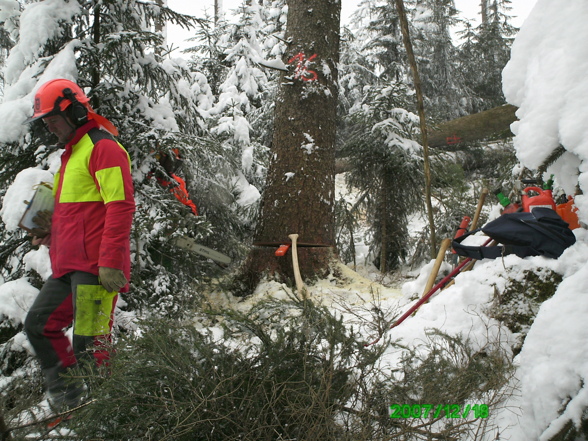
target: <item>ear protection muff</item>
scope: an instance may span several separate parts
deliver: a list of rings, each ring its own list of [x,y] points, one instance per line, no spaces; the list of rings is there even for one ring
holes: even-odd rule
[[[64,99],[70,100],[70,104],[66,110],[68,116],[76,126],[80,126],[84,124],[88,121],[88,111],[86,107],[76,99],[75,95],[70,88],[66,88],[62,91]]]

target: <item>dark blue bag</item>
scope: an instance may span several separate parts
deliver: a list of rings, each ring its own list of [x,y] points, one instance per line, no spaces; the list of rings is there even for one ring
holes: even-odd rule
[[[452,246],[457,254],[475,259],[489,258],[493,259],[508,254],[515,254],[520,257],[541,255],[552,258],[558,258],[564,250],[575,243],[576,239],[572,231],[568,228],[568,224],[553,210],[549,208],[538,207],[533,209],[531,213],[521,212],[504,214],[490,222],[480,229],[470,232],[453,241]],[[503,246],[468,246],[460,244],[464,239],[474,234],[480,230]]]

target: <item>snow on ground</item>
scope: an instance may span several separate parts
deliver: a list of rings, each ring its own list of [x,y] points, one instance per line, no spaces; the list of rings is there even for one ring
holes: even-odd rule
[[[487,313],[493,300],[494,288],[503,288],[509,279],[522,280],[525,271],[538,271],[546,267],[565,277],[554,297],[543,304],[520,353],[515,359],[517,370],[512,386],[520,388],[520,393],[508,401],[509,411],[494,409],[493,416],[501,434],[512,440],[547,439],[545,434],[554,432],[569,420],[577,421],[588,402],[588,390],[584,389],[588,372],[588,357],[583,349],[588,333],[584,325],[588,312],[588,298],[585,294],[588,269],[588,233],[583,228],[575,231],[578,241],[557,260],[541,257],[521,258],[514,256],[478,262],[472,271],[458,274],[454,285],[436,294],[413,315],[409,317],[400,325],[387,331],[384,336],[408,347],[416,347],[426,340],[428,331],[438,329],[448,334],[465,336],[476,350],[499,342],[507,354],[519,338]],[[417,301],[422,294],[433,265],[432,260],[415,273],[415,278],[397,287],[384,283],[378,272],[365,258],[358,259],[357,271],[341,263],[331,276],[307,288],[309,298],[336,311],[350,324],[359,329],[365,344],[379,344],[374,319],[377,313],[391,323]],[[21,323],[37,292],[25,278],[0,285],[0,313],[16,323]],[[243,299],[218,291],[208,297],[217,305],[246,311],[263,298],[288,299],[298,294],[291,288],[278,282],[267,282],[260,285],[253,296]],[[17,178],[18,189],[11,187],[6,195],[18,201],[27,196],[31,185],[41,178],[34,169],[28,169]],[[24,260],[46,278],[48,274],[48,257],[45,246],[27,253]],[[7,224],[18,218],[19,204],[5,204],[1,214]],[[383,367],[396,368],[402,354],[390,348],[383,359]],[[15,340],[20,348],[31,351],[25,337],[19,334]],[[207,329],[217,338],[223,338],[222,327],[213,326]],[[364,257],[367,253],[365,244],[358,242],[358,253]],[[451,267],[445,262],[441,270],[446,271]],[[199,322],[200,327],[208,326]]]
[[[585,280],[588,273],[588,231],[579,228],[576,232],[578,241],[556,260],[539,256],[522,259],[512,254],[501,259],[479,261],[472,271],[459,273],[453,285],[437,293],[412,316],[396,327],[388,330],[384,336],[410,347],[417,347],[427,340],[429,331],[438,329],[449,335],[462,335],[477,351],[500,343],[505,353],[512,355],[511,348],[518,343],[518,337],[497,320],[488,316],[488,310],[494,300],[495,288],[499,290],[511,280],[523,280],[525,271],[536,272],[547,269],[563,275],[564,279],[553,298],[543,303],[526,339],[522,352],[514,359],[517,372],[509,388],[520,388],[520,393],[513,394],[502,409],[490,409],[492,422],[498,426],[486,439],[493,439],[500,432],[502,439],[518,440],[545,439],[547,433],[555,433],[568,419],[577,420],[588,405],[588,389],[584,388],[588,371],[588,356],[584,350],[588,332],[585,326],[585,319],[588,315],[588,299]],[[421,269],[419,277],[403,285],[402,289],[392,288],[363,276],[341,263],[337,275],[307,287],[308,297],[317,303],[328,306],[342,315],[347,324],[359,325],[366,344],[379,344],[371,326],[374,311],[380,311],[392,322],[411,306],[421,295],[432,266],[433,260]],[[267,281],[259,286],[253,296],[243,299],[220,293],[214,293],[215,304],[244,312],[263,299],[291,299],[298,293],[284,284]],[[390,347],[382,361],[391,370],[397,367],[403,353]],[[223,336],[222,328],[208,329],[220,340]],[[574,398],[568,403],[560,417],[561,408],[569,398]]]
[[[515,359],[516,373],[512,386],[520,390],[507,401],[508,410],[491,409],[491,416],[495,417],[501,439],[514,441],[547,440],[569,421],[578,424],[588,401],[588,354],[585,348],[588,335],[585,324],[588,316],[588,233],[583,229],[576,229],[577,242],[557,260],[535,257],[523,259],[514,256],[478,262],[472,271],[459,274],[453,286],[437,294],[414,315],[388,333],[390,337],[408,345],[418,344],[425,338],[427,329],[437,328],[449,334],[462,334],[480,348],[492,341],[498,341],[508,350],[517,337],[486,314],[496,286],[503,286],[508,278],[522,278],[523,272],[548,268],[561,274],[563,280],[553,297],[542,304],[520,352]],[[556,183],[572,194],[578,181],[584,193],[588,190],[588,134],[586,122],[588,118],[588,54],[587,37],[588,3],[568,0],[539,0],[516,38],[511,59],[503,74],[505,95],[510,103],[517,105],[520,122],[514,124],[515,147],[524,165],[535,169],[560,143],[568,151],[546,172],[555,174]],[[356,319],[355,313],[368,315],[376,307],[392,318],[400,315],[421,295],[431,264],[424,268],[418,278],[407,283],[398,290],[374,280],[376,273],[364,259],[359,259],[358,273],[343,267],[331,278],[308,288],[310,297],[337,309],[349,321]],[[25,311],[35,294],[25,279],[0,285],[0,314],[16,322],[22,321]],[[219,303],[244,310],[264,296],[283,298],[294,295],[290,288],[274,282],[261,285],[253,297],[243,300],[221,294],[216,297]],[[16,191],[13,204],[4,204],[1,216],[9,229],[20,216],[9,207],[19,207],[24,196]],[[581,220],[588,221],[588,197],[577,196]],[[31,264],[42,268],[47,257],[37,253],[26,257]],[[385,359],[391,368],[398,362],[398,353],[390,351]],[[374,338],[367,322],[365,331],[366,343]],[[26,350],[25,339],[20,335],[15,338]],[[363,258],[367,255],[365,248],[359,246]],[[211,328],[212,332],[221,334],[220,328]]]
[[[588,271],[588,232],[584,229],[576,229],[577,242],[556,260],[538,256],[523,259],[513,255],[500,259],[478,261],[472,271],[459,273],[453,285],[437,293],[415,313],[398,326],[388,330],[384,336],[408,347],[416,347],[427,340],[429,331],[437,329],[449,335],[462,335],[476,349],[481,350],[489,345],[499,344],[507,355],[513,356],[512,348],[520,344],[520,334],[514,334],[504,325],[488,315],[496,290],[500,291],[512,280],[523,281],[526,272],[539,273],[547,269],[563,276],[563,280],[553,297],[542,304],[521,351],[514,359],[516,373],[507,389],[512,393],[502,408],[490,410],[492,422],[496,427],[485,439],[494,439],[500,432],[500,439],[519,440],[539,439],[546,440],[570,420],[578,423],[583,411],[588,405],[588,389],[584,387],[588,377],[588,356],[584,348],[588,335],[585,324],[588,313],[587,279]],[[360,328],[366,344],[379,344],[379,335],[374,332],[374,313],[378,311],[391,323],[417,301],[422,294],[434,262],[430,261],[414,274],[415,278],[395,288],[383,282],[377,270],[366,260],[367,250],[364,243],[358,243],[358,254],[362,256],[355,272],[348,266],[341,264],[333,276],[308,287],[308,298],[339,312],[347,323]],[[215,296],[220,305],[246,311],[262,299],[287,299],[298,295],[292,288],[278,282],[267,282],[260,285],[253,296],[243,299],[220,293]],[[382,364],[392,370],[397,367],[402,353],[391,348],[386,353]],[[217,338],[222,338],[222,329],[216,328],[211,330]],[[446,272],[452,267],[445,261],[440,272]],[[482,243],[485,238],[473,237],[471,242]],[[345,194],[339,177],[338,191]],[[346,194],[353,202],[354,194]]]

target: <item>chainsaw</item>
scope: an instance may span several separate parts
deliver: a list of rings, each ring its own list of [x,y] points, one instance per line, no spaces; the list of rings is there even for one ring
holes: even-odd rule
[[[207,247],[197,243],[191,238],[181,236],[183,237],[178,237],[173,240],[174,245],[178,246],[178,247],[198,254],[220,263],[227,265],[231,263],[231,258],[219,252]]]

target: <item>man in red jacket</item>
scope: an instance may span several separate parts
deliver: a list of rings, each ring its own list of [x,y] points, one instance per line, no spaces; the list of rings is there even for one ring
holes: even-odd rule
[[[114,137],[119,134],[110,121],[94,112],[88,98],[77,84],[65,79],[56,79],[43,84],[35,94],[34,113],[27,123],[41,118],[49,131],[55,135],[65,150],[61,158],[61,167],[54,180],[55,207],[51,217],[40,215],[38,219],[41,227],[33,238],[33,244],[43,243],[49,246],[52,270],[52,276],[46,281],[25,320],[25,331],[42,367],[50,401],[56,406],[72,407],[78,404],[83,391],[83,384],[67,381],[68,373],[82,362],[102,365],[108,360],[114,311],[119,292],[127,292],[130,275],[130,232],[135,207],[129,155]],[[73,323],[73,337],[71,342],[63,331]]]
[[[194,202],[190,198],[185,180],[175,173],[183,161],[180,157],[179,150],[174,148],[172,151],[174,155],[173,158],[165,152],[159,152],[156,156],[167,175],[173,179],[173,182],[162,176],[157,176],[157,180],[163,187],[168,188],[171,193],[176,197],[176,199],[189,208],[194,215],[198,216],[198,210]]]

